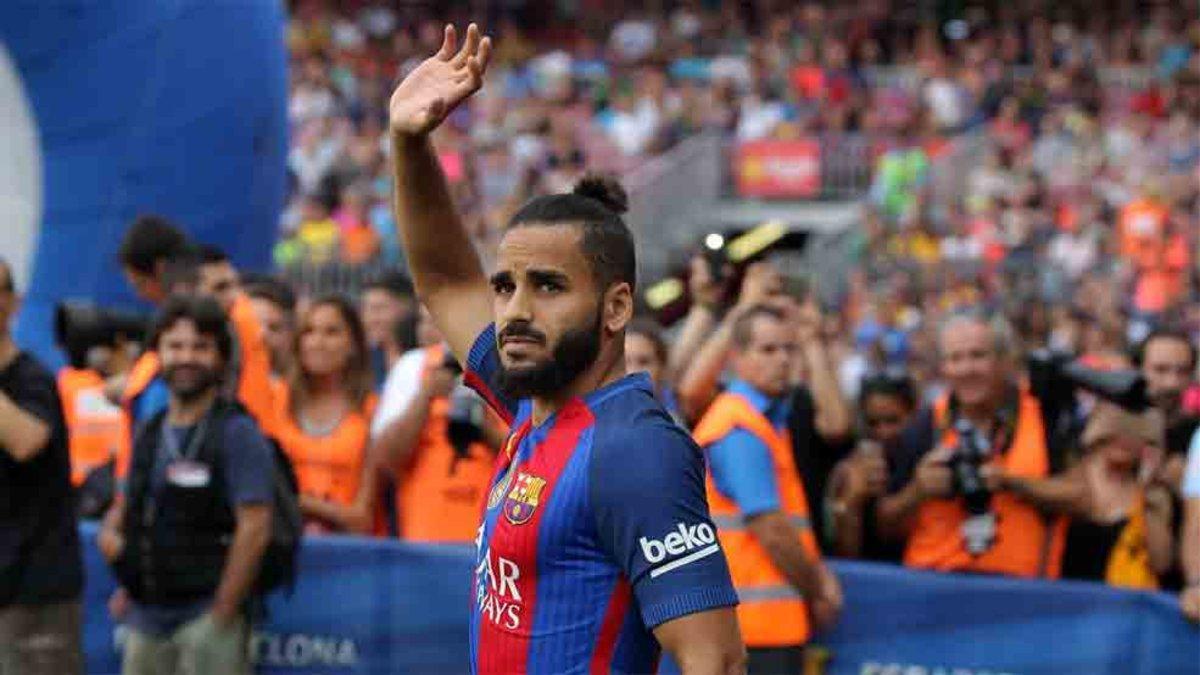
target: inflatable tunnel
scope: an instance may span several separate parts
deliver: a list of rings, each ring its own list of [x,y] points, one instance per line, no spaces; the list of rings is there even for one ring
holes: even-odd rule
[[[0,253],[14,268],[18,287],[25,296],[16,331],[17,342],[56,368],[62,361],[52,336],[53,307],[62,299],[84,299],[111,306],[133,306],[136,302],[114,258],[127,223],[142,213],[159,213],[176,221],[201,241],[221,246],[243,270],[265,268],[285,195],[287,60],[284,44],[284,3],[274,0],[114,0],[78,1],[0,3],[0,147],[6,150],[0,169]]]

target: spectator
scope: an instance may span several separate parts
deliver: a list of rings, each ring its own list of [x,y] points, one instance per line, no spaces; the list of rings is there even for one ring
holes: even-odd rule
[[[174,673],[249,673],[249,618],[246,604],[253,594],[261,560],[270,537],[273,493],[273,453],[254,422],[219,396],[220,382],[234,353],[232,338],[224,313],[214,300],[178,296],[167,301],[156,321],[152,343],[162,362],[164,379],[170,391],[168,407],[148,421],[136,437],[126,494],[107,514],[98,544],[122,584],[113,605],[127,608],[122,617],[129,630],[122,671],[126,675],[154,675]]]
[[[832,625],[843,604],[839,583],[821,560],[804,490],[797,474],[787,430],[789,378],[795,347],[795,331],[779,310],[757,306],[740,313],[732,328],[733,364],[737,377],[709,408],[696,427],[695,440],[706,451],[709,461],[708,493],[710,506],[741,602],[736,611],[749,652],[750,672],[798,672],[803,669],[802,648],[813,632]]]
[[[297,302],[293,291],[287,283],[271,277],[264,277],[246,285],[246,293],[252,303],[262,327],[263,339],[270,353],[272,380],[276,381],[286,378],[292,366],[292,346],[295,338],[296,310]]]
[[[854,453],[839,462],[831,474],[826,495],[826,518],[831,521],[826,531],[834,554],[844,557],[899,562],[904,551],[894,543],[885,541],[880,537],[875,524],[875,510],[878,499],[886,494],[888,477],[885,453],[899,442],[902,432],[911,422],[918,403],[913,383],[907,378],[880,375],[866,379],[857,398],[862,432]]]
[[[397,486],[396,503],[399,538],[411,541],[469,543],[476,537],[479,512],[490,483],[496,449],[504,442],[503,424],[485,411],[483,401],[461,383],[461,370],[442,342],[416,350],[421,369],[416,396],[401,409],[387,409],[381,403],[372,424],[375,447],[379,448],[383,467],[391,473]]]
[[[1195,378],[1197,355],[1196,349],[1186,333],[1170,329],[1160,329],[1151,333],[1141,344],[1135,354],[1135,362],[1146,382],[1147,394],[1159,411],[1163,414],[1166,424],[1165,449],[1167,454],[1168,484],[1179,486],[1190,441],[1200,423],[1200,419],[1185,413],[1182,404],[1183,395]]]
[[[625,362],[627,372],[646,372],[650,378],[658,397],[668,412],[678,420],[679,416],[678,405],[668,370],[668,346],[658,327],[649,320],[634,320],[626,330],[625,341]]]
[[[1059,571],[1049,562],[1054,545],[1049,515],[1086,514],[1089,508],[1087,487],[1079,477],[1063,474],[1063,448],[1049,447],[1046,420],[1051,419],[1042,409],[1038,397],[1017,383],[1015,336],[1005,320],[979,312],[960,312],[949,317],[939,331],[939,350],[942,372],[949,389],[930,409],[924,410],[903,434],[894,453],[888,453],[891,463],[890,494],[881,499],[876,512],[883,536],[906,543],[904,559],[906,566],[943,571],[968,571],[1028,577],[1056,577]],[[972,491],[973,500],[983,495],[985,503],[968,505],[961,484],[963,462],[969,461],[962,447],[961,433],[973,433],[973,443],[985,456],[977,471],[988,492]]]
[[[200,245],[199,252],[201,261],[198,279],[198,291],[215,299],[226,313],[232,315],[241,295],[241,278],[225,252],[216,246]]]
[[[40,675],[80,675],[83,671],[81,643],[83,570],[72,498],[67,433],[53,376],[31,356],[20,351],[12,339],[9,325],[19,303],[11,268],[0,259],[0,490],[6,505],[0,513],[0,623],[0,673]]]
[[[1171,489],[1161,481],[1160,465],[1164,435],[1163,413],[1153,409],[1139,415],[1127,412],[1111,404],[1101,403],[1092,413],[1080,441],[1086,454],[1078,470],[1091,493],[1091,513],[1072,519],[1067,533],[1062,568],[1062,577],[1106,582],[1114,586],[1151,589],[1160,587],[1159,580],[1174,564]]]
[[[1188,462],[1182,487],[1185,513],[1181,539],[1180,561],[1185,577],[1185,585],[1180,597],[1181,607],[1185,615],[1194,622],[1200,622],[1200,439],[1194,438],[1189,453]]]
[[[300,503],[308,533],[343,532],[364,534],[379,531],[376,519],[377,475],[367,457],[370,420],[375,408],[364,328],[354,307],[339,295],[316,299],[301,316],[294,351],[295,367],[289,382],[276,396],[279,420],[278,441],[293,464],[299,485]]]
[[[332,262],[335,258],[340,245],[340,232],[337,225],[330,216],[331,207],[321,196],[309,195],[301,202],[300,219],[294,238],[299,242],[305,262],[316,265]]]
[[[387,271],[369,280],[364,286],[360,302],[360,313],[368,345],[371,351],[371,363],[377,389],[381,388],[388,373],[406,349],[416,345],[399,344],[397,328],[400,324],[415,319],[416,301],[412,282],[403,274],[398,271]]]
[[[341,247],[341,262],[351,265],[363,265],[376,259],[381,250],[381,241],[371,222],[364,188],[353,186],[342,191],[342,203],[334,218],[340,229]]]

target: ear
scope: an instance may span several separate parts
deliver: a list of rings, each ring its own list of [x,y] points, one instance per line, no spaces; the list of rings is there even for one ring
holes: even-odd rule
[[[602,324],[606,332],[611,335],[617,334],[624,330],[632,319],[634,308],[634,300],[630,284],[625,282],[611,284],[604,294],[602,301]]]

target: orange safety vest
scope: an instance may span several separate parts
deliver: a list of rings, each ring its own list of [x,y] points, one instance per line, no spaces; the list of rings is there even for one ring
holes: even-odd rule
[[[274,436],[277,423],[273,391],[270,385],[272,374],[269,350],[264,340],[263,329],[252,302],[245,294],[239,293],[229,311],[229,320],[237,341],[239,362],[236,395],[238,400],[258,423],[265,435]]]
[[[961,529],[968,515],[960,499],[938,499],[926,501],[918,508],[904,555],[905,566],[946,572],[961,571],[1028,577],[1059,578],[1067,521],[1065,517],[1056,518],[1051,525],[1038,509],[1010,493],[1001,492],[993,495],[992,509],[996,516],[996,540],[989,550],[978,556],[972,555],[965,547]],[[1008,452],[993,457],[992,461],[1000,463],[1009,475],[1027,478],[1046,478],[1050,471],[1049,456],[1040,404],[1031,393],[1021,390],[1013,436]],[[942,430],[941,442],[949,447],[957,443],[957,435],[948,422],[949,397],[944,395],[934,407],[935,428]]]
[[[738,505],[718,490],[710,467],[706,480],[708,500],[719,539],[727,557],[733,583],[738,592],[740,603],[736,610],[744,641],[748,647],[784,647],[804,644],[811,636],[807,609],[799,593],[776,566],[762,546],[747,529]],[[694,439],[705,449],[729,435],[735,428],[748,431],[766,444],[772,456],[782,511],[798,528],[800,543],[811,558],[820,559],[820,553],[810,520],[807,500],[794,462],[790,433],[776,429],[767,418],[742,396],[725,392],[716,398],[695,428]]]
[[[57,382],[66,426],[68,431],[72,486],[79,487],[91,471],[112,461],[129,456],[130,452],[129,445],[130,437],[127,420],[120,409],[109,402],[104,393],[104,379],[94,370],[65,367],[59,372]]]
[[[430,402],[429,411],[397,493],[396,500],[400,538],[413,541],[432,542],[472,542],[476,536],[483,502],[491,480],[494,457],[485,444],[473,442],[466,457],[458,458],[447,434],[450,400],[442,397]],[[440,366],[444,357],[444,347],[440,344],[425,349],[424,370],[425,376]]]
[[[277,402],[277,439],[280,446],[292,462],[300,493],[347,506],[353,503],[360,488],[363,467],[370,438],[370,422],[375,404],[375,396],[369,396],[362,410],[354,411],[344,417],[329,434],[318,437],[308,435],[297,424],[290,412],[290,392],[284,387]]]

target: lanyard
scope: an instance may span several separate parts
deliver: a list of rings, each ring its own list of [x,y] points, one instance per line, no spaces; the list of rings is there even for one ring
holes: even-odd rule
[[[209,421],[211,417],[211,412],[205,415],[194,430],[185,448],[181,448],[176,434],[172,430],[168,422],[164,419],[161,431],[161,441],[167,452],[170,461],[181,460],[191,461],[195,458],[206,435]]]

